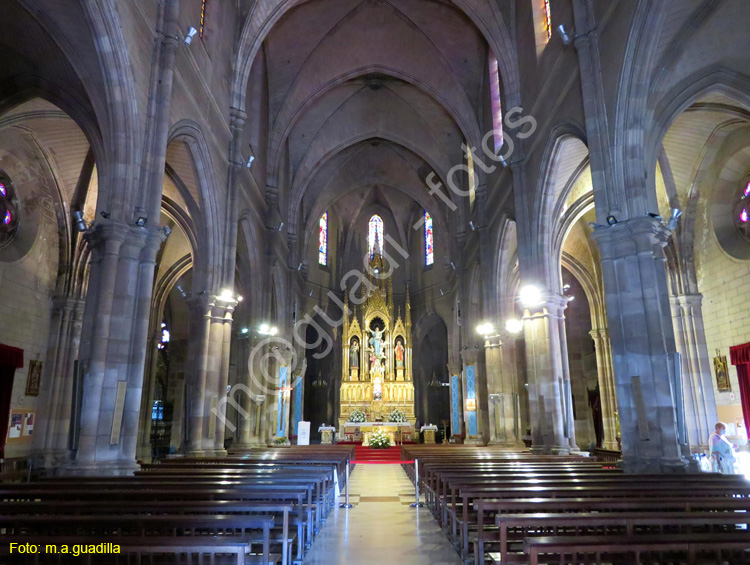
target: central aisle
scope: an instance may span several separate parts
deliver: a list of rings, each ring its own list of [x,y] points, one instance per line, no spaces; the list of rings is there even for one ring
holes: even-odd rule
[[[462,562],[428,510],[423,508],[415,509],[408,505],[414,501],[414,489],[400,465],[370,465],[357,465],[351,475],[350,502],[355,506],[349,510],[338,508],[330,514],[321,532],[304,561],[305,565],[456,565]]]

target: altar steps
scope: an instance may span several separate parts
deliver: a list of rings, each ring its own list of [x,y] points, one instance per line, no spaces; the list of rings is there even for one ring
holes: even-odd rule
[[[355,457],[357,461],[379,463],[391,463],[401,461],[401,448],[397,446],[393,446],[385,449],[374,449],[360,445],[355,446]]]

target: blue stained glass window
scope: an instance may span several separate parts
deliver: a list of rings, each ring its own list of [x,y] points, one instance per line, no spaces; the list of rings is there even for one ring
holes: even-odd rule
[[[11,223],[12,219],[12,215],[10,211],[6,211],[6,213],[3,221],[4,225],[8,225]]]
[[[0,195],[4,196],[3,197],[7,196],[7,190],[4,184],[2,183],[0,183]]]
[[[327,265],[328,232],[328,215],[326,210],[321,217],[319,223],[319,265]]]
[[[433,221],[429,213],[425,210],[424,217],[425,241],[425,264],[428,266],[433,264],[434,260],[434,244]]]
[[[368,245],[370,252],[370,257],[372,258],[377,248],[377,253],[382,253],[384,232],[383,227],[383,219],[378,215],[373,215],[369,222],[368,241]]]

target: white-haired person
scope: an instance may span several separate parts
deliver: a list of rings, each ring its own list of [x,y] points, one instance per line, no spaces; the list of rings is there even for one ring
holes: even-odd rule
[[[715,423],[715,432],[710,436],[709,441],[712,465],[712,471],[724,474],[734,474],[734,467],[735,461],[734,450],[738,448],[730,442],[726,437],[726,425],[722,422]]]

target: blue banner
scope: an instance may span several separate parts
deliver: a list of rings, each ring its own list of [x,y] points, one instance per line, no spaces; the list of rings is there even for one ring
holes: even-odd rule
[[[475,368],[472,364],[466,367],[466,394],[467,400],[473,400],[474,402],[475,410],[467,411],[467,415],[468,437],[475,437],[478,435],[477,416],[476,396],[475,375]]]
[[[451,431],[452,435],[459,435],[461,432],[460,387],[460,380],[458,376],[450,376],[451,402]]]
[[[277,413],[277,437],[282,437],[284,433],[284,395],[285,393],[283,389],[287,387],[287,378],[288,368],[284,366],[279,368],[279,383],[278,385],[279,389],[277,392],[278,396]]]
[[[294,387],[294,401],[295,403],[292,433],[298,436],[298,425],[302,418],[303,394],[303,378],[299,377]]]

